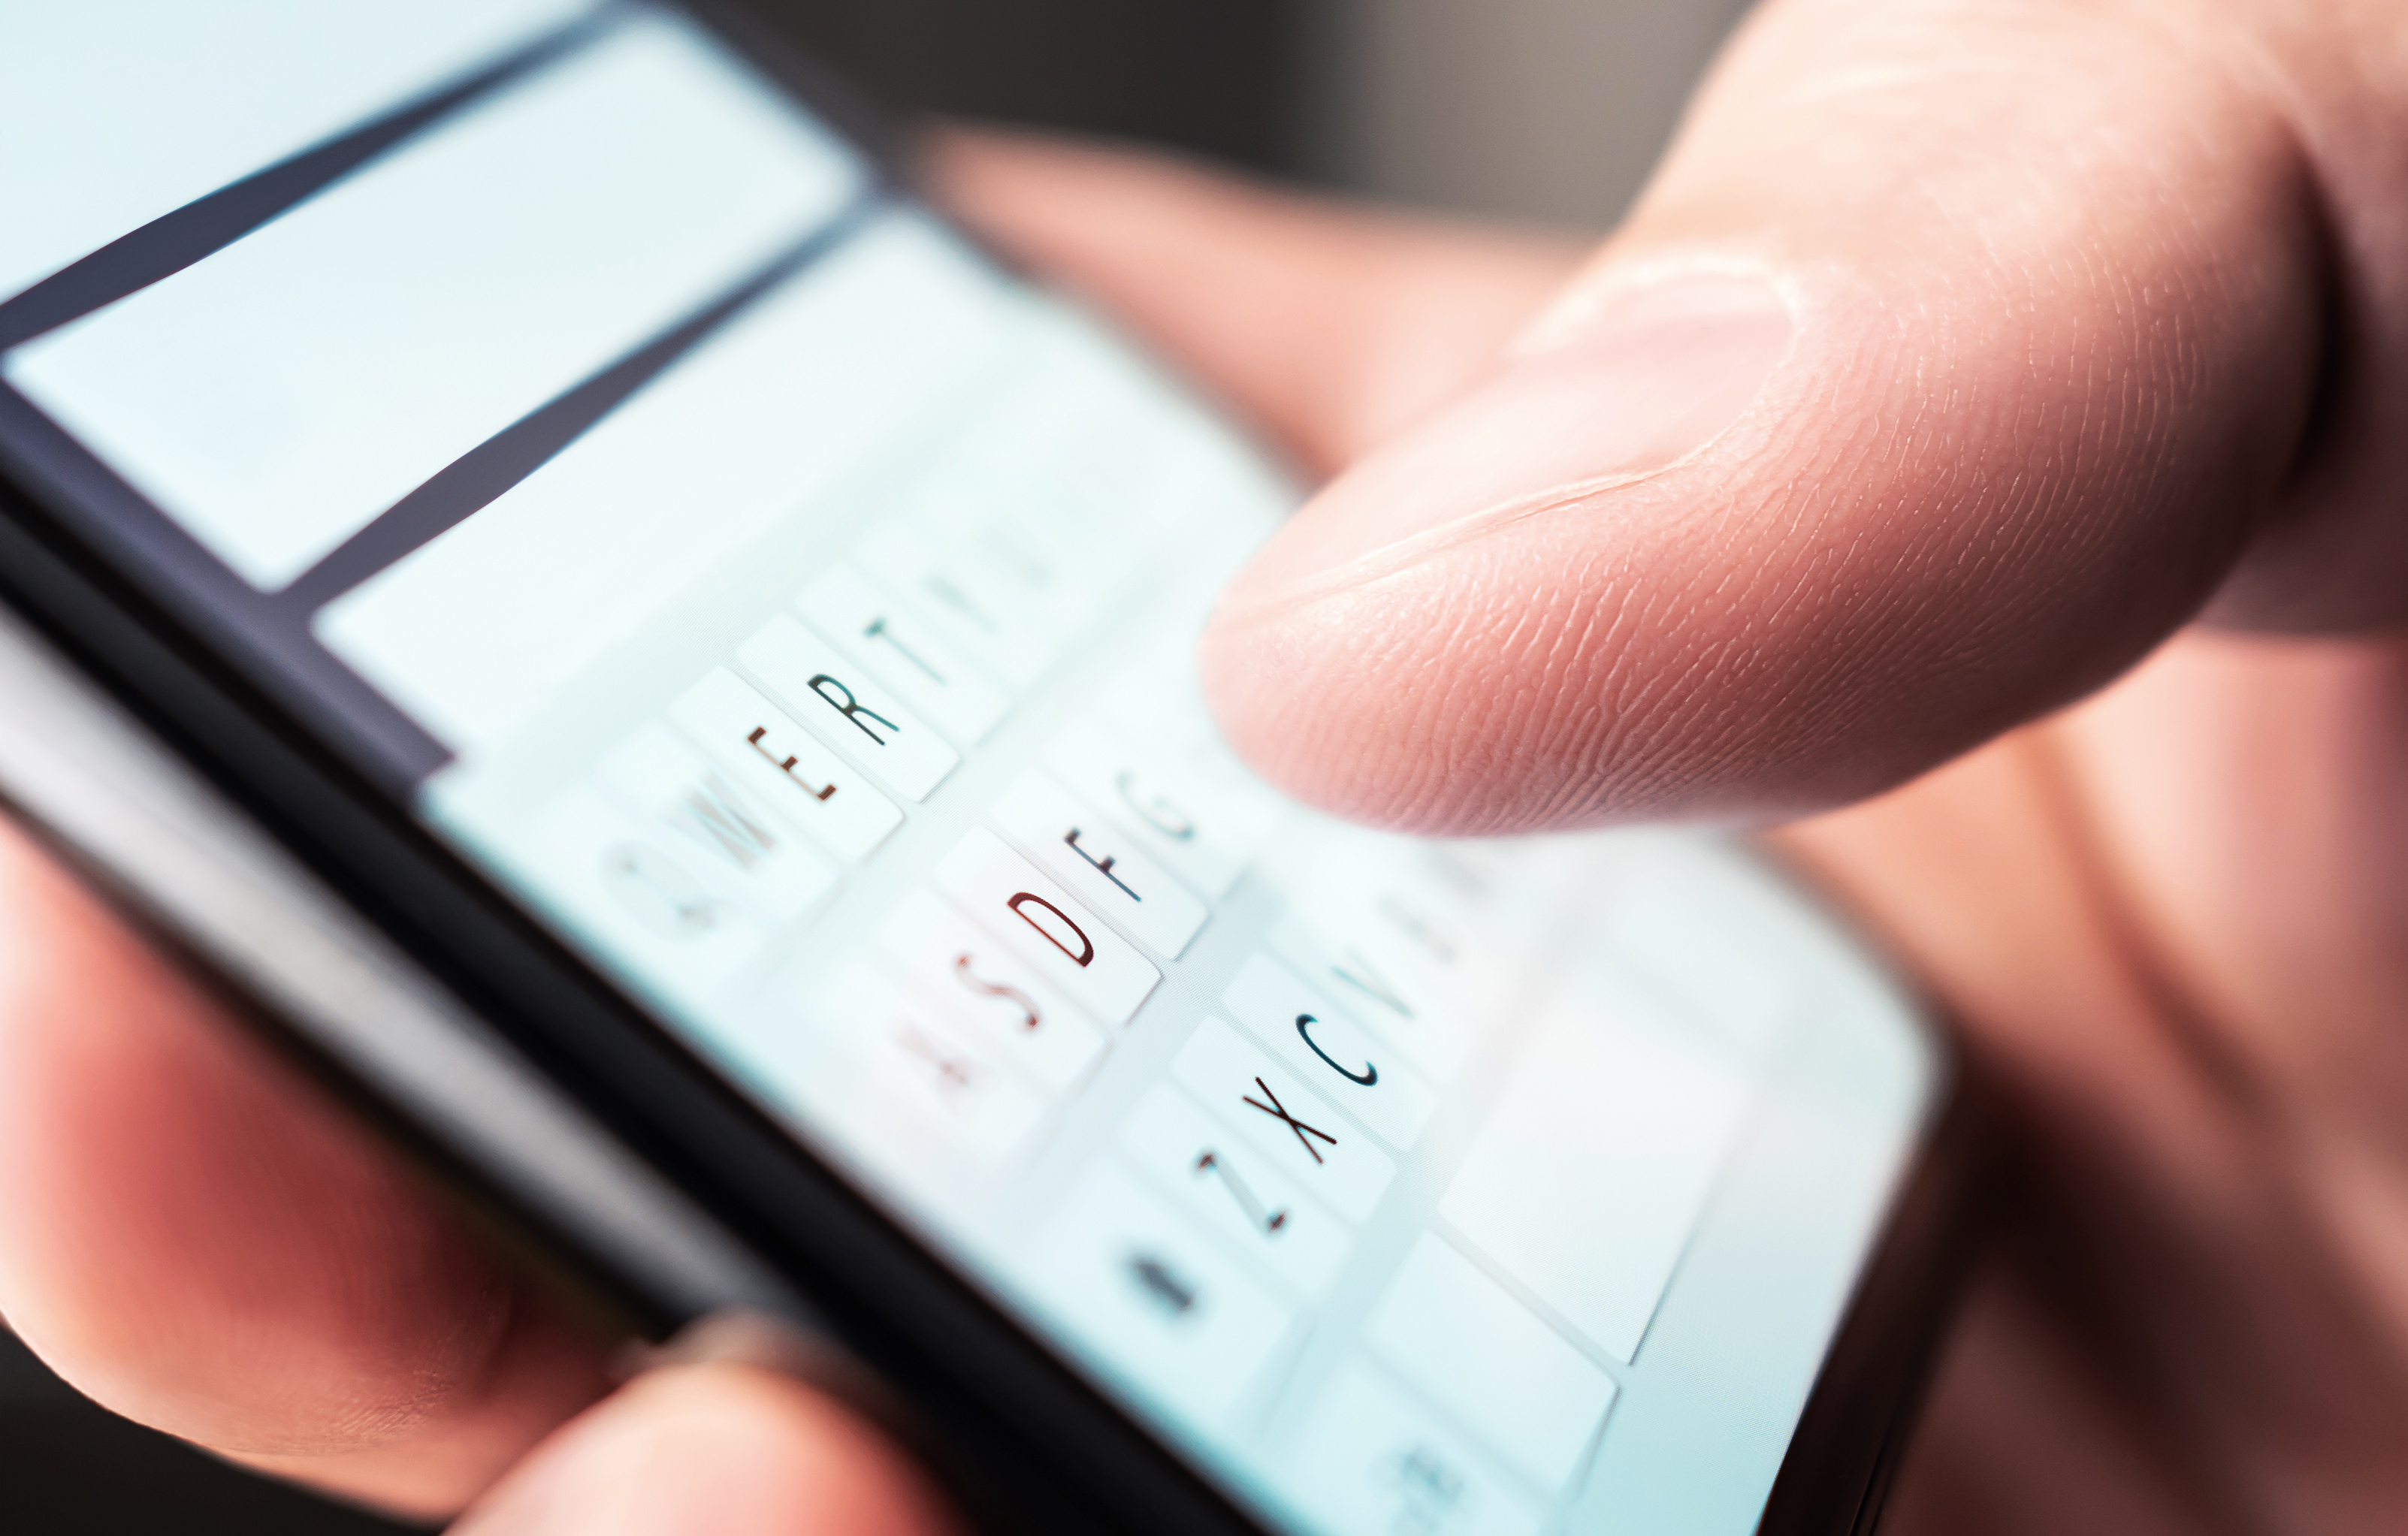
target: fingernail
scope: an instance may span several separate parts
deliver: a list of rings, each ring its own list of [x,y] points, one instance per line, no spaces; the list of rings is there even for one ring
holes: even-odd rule
[[[744,1364],[815,1382],[832,1372],[857,1371],[825,1338],[785,1320],[752,1309],[729,1308],[693,1320],[662,1344],[634,1344],[624,1350],[616,1363],[623,1380],[652,1370],[679,1366],[721,1363]]]
[[[1551,316],[1496,379],[1342,474],[1272,540],[1224,595],[1223,614],[1293,600],[1385,569],[1525,508],[1659,471],[1708,445],[1742,416],[1789,348],[1795,325],[1788,304],[1768,281],[1719,275],[1671,279]]]
[[[570,1426],[564,1441],[538,1451],[534,1464],[523,1468],[452,1527],[446,1536],[610,1536],[617,1532],[648,1532],[679,1528],[673,1513],[653,1510],[668,1453],[668,1434],[652,1416],[605,1406],[587,1422]]]
[[[790,1320],[750,1309],[730,1308],[690,1322],[662,1344],[637,1344],[623,1350],[615,1364],[623,1381],[657,1370],[713,1364],[743,1365],[789,1376],[842,1401],[881,1425],[899,1440],[917,1440],[916,1422],[890,1387],[826,1335]]]

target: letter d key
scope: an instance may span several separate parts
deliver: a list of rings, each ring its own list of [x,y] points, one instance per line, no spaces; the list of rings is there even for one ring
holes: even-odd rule
[[[989,831],[973,830],[938,866],[935,882],[970,917],[1049,984],[1108,1024],[1126,1024],[1161,978],[1157,968],[1089,906]]]

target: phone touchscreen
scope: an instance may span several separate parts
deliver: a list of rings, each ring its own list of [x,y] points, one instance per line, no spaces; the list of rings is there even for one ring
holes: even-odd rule
[[[41,496],[931,1250],[1269,1528],[1302,1532],[1749,1531],[1942,1085],[1935,1042],[1885,976],[1732,843],[1653,831],[1499,844],[1433,844],[1354,830],[1284,802],[1220,744],[1190,654],[1219,585],[1299,500],[1295,484],[1166,372],[1091,318],[1002,270],[712,31],[668,6],[526,0],[307,5],[90,0],[10,10],[0,127],[0,447],[13,478]]]

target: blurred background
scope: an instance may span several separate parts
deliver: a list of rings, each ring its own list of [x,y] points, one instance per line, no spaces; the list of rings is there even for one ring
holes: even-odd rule
[[[1747,0],[1217,0],[1210,5],[1154,0],[752,0],[753,6],[891,105],[1065,127],[1171,145],[1261,171],[1387,198],[1527,221],[1602,228],[1626,206],[1670,132],[1688,90]]]
[[[875,98],[904,112],[944,112],[1150,141],[1273,176],[1382,198],[1509,220],[1601,231],[1629,200],[1671,129],[1686,92],[1746,0],[748,0],[753,8]],[[23,1347],[0,1331],[0,1526],[18,1536],[175,1531],[189,1536],[363,1536],[399,1529],[229,1469],[193,1449],[116,1419],[55,1381]]]

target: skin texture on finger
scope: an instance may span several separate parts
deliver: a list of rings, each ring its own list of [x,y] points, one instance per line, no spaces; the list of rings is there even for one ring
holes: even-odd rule
[[[244,1460],[367,1501],[424,1516],[455,1511],[538,1438],[606,1388],[597,1346],[553,1323],[365,1132],[147,950],[16,831],[0,825],[0,1316],[70,1382],[117,1412]]]
[[[954,1536],[959,1523],[920,1471],[849,1410],[791,1378],[745,1365],[710,1363],[649,1372],[560,1430],[453,1529],[459,1536]]]
[[[2122,7],[1788,0],[1765,11],[1721,66],[1634,217],[1494,382],[1343,475],[1276,538],[1226,597],[1203,651],[1208,689],[1235,744],[1271,778],[1312,803],[1378,825],[1490,834],[1649,817],[1783,818],[1877,791],[2104,683],[2198,609],[2240,556],[2298,457],[2316,377],[2324,270],[2310,178],[2285,121],[2203,36],[2183,46]],[[1706,397],[1713,381],[1667,377],[1684,349],[1727,353],[1756,392],[1735,418],[1669,462],[1644,407],[1651,377]],[[1732,338],[1776,302],[1793,317],[1788,349],[1770,364]],[[1539,402],[1566,394],[1595,400],[1584,462],[1572,405],[1558,421]],[[1694,307],[1686,332],[1635,325],[1634,306]],[[1759,293],[1716,316],[1686,297],[1709,283]],[[1628,359],[1584,346],[1614,333]]]
[[[1899,1498],[1933,1531],[1983,1530],[2002,1508],[2031,1512],[2040,1529],[2397,1530],[2408,1488],[2396,1441],[2408,1408],[2408,1153],[2397,1113],[2408,1069],[2397,1021],[2408,1009],[2408,884],[2399,786],[2408,775],[2408,642],[2276,641],[2194,633],[2092,702],[1880,800],[1789,830],[1780,839],[1940,989],[1966,1028],[1970,1049],[2003,1088],[2020,1132],[2026,1190],[1991,1290],[2012,1301],[2014,1324],[1988,1303],[1972,1313]],[[2070,1461],[2114,1483],[2115,1497],[2086,1507],[2053,1491],[2057,1421],[2100,1423],[2105,1440]],[[2140,1505],[2154,1513],[2137,1527],[2100,1521],[2097,1511]]]

